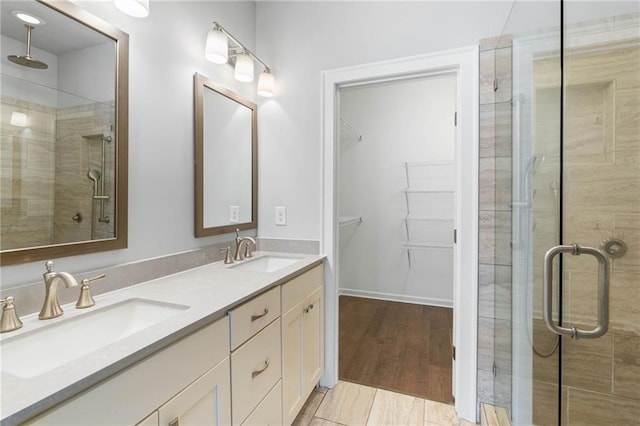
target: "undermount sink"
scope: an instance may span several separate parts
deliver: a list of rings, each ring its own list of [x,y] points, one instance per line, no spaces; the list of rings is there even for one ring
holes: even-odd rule
[[[157,324],[189,308],[189,306],[161,302],[145,299],[130,299],[65,320],[62,320],[2,341],[0,346],[2,363],[1,368],[2,372],[25,378],[38,376],[107,346],[119,340]]]
[[[239,264],[233,266],[233,268],[251,271],[264,272],[273,272],[298,262],[301,258],[271,255],[264,256],[252,259],[246,260]]]

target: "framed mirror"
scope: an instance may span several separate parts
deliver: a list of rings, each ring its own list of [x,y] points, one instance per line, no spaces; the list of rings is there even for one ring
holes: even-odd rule
[[[233,232],[237,229],[243,230],[257,228],[257,105],[197,73],[194,78],[195,108],[195,237],[201,237]]]
[[[125,248],[127,244],[128,93],[128,35],[68,1],[32,0],[4,1],[0,2],[1,12],[2,61],[1,82],[1,183],[0,264],[5,265]]]

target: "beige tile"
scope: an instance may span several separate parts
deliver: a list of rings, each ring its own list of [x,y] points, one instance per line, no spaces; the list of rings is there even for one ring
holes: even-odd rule
[[[309,424],[309,426],[332,426],[341,425],[338,423],[332,422],[321,418],[315,417],[314,417]]]
[[[314,390],[309,397],[303,406],[300,412],[296,417],[292,425],[297,426],[305,426],[309,425],[324,397],[325,393]]]
[[[614,393],[640,401],[640,386],[637,385],[640,383],[640,338],[636,335],[615,335],[614,340]]]
[[[339,381],[336,386],[328,391],[320,406],[316,412],[316,417],[342,424],[351,425],[361,425],[366,423],[373,401],[377,389],[348,382]]]
[[[495,129],[496,125],[496,110],[495,112],[496,106],[492,103],[480,105],[479,116],[480,133],[479,136],[479,158],[494,158],[496,150],[496,133]]]
[[[495,51],[493,50],[480,52],[480,77],[479,81],[480,87],[480,104],[493,104],[495,101],[494,82],[495,76]]]
[[[635,273],[628,274],[613,272],[611,276],[610,285],[610,328],[613,332],[622,331],[628,332],[640,335],[640,297],[639,274]]]
[[[609,395],[569,388],[567,400],[568,401],[567,412],[568,420],[567,424],[574,425],[588,426],[615,425],[636,425],[640,416],[640,401],[619,396]]]
[[[570,387],[599,392],[611,392],[612,388],[613,366],[613,340],[612,335],[608,334],[597,339],[583,339],[575,340],[565,339],[563,343],[563,359],[562,363],[563,379],[563,383]]]
[[[557,425],[558,402],[558,385],[535,381],[533,382],[532,405],[532,416],[533,424],[538,425]]]
[[[512,48],[510,47],[497,49],[495,52],[495,75],[498,82],[498,89],[495,93],[495,102],[498,103],[511,101],[512,97]]]
[[[626,90],[618,90],[616,93],[616,131],[615,135],[616,139],[615,144],[616,150],[640,149],[640,138],[637,136],[640,135],[640,89],[628,89]]]
[[[457,425],[458,423],[457,415],[452,405],[426,400],[425,401],[424,425],[443,426]]]
[[[378,388],[373,402],[367,423],[367,425],[422,425],[424,421],[424,408],[425,400],[423,399],[384,390]]]

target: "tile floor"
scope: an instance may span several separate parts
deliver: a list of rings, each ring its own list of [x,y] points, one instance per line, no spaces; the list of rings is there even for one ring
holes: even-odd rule
[[[355,426],[364,425],[415,426],[419,425],[448,426],[466,426],[474,424],[457,418],[452,405],[432,401],[343,381],[339,381],[335,387],[331,389],[319,388],[313,391],[300,413],[293,423],[294,426],[327,426],[338,425]]]

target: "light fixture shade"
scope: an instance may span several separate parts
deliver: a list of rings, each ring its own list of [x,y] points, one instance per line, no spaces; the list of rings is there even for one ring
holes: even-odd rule
[[[228,60],[228,40],[226,35],[218,29],[213,29],[208,32],[205,49],[205,56],[207,60],[217,64],[225,64]]]
[[[254,78],[254,65],[253,60],[249,54],[245,53],[241,53],[236,56],[235,71],[234,75],[235,79],[241,82],[252,82]]]
[[[260,76],[258,82],[257,90],[257,94],[264,97],[274,97],[275,80],[273,74],[269,71],[265,70]]]
[[[27,125],[27,116],[25,113],[14,111],[11,116],[10,120],[10,124],[20,127],[26,127]]]
[[[149,14],[149,0],[114,0],[115,6],[121,11],[133,17],[140,18],[147,17]]]

